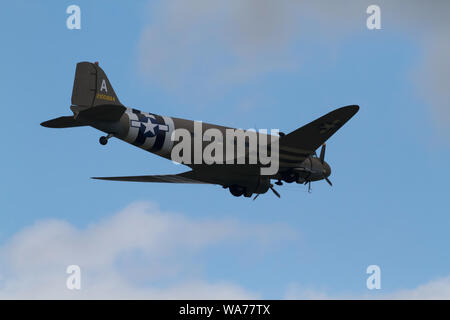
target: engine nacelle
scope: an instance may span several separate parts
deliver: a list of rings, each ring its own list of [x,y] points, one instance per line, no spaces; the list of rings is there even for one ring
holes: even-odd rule
[[[319,158],[313,157],[309,157],[297,168],[292,169],[298,176],[297,182],[302,183],[306,181],[315,181],[323,179],[331,173],[331,170],[329,166],[326,162],[322,163]]]
[[[258,194],[262,194],[267,192],[270,186],[270,180],[268,177],[260,176],[258,176],[254,184],[250,186],[247,186],[247,192],[255,193]]]
[[[229,186],[230,192],[235,196],[239,196],[243,195],[249,198],[253,194],[262,194],[267,192],[270,186],[270,180],[268,177],[260,176],[256,176],[250,180],[245,179],[245,183],[237,184]]]

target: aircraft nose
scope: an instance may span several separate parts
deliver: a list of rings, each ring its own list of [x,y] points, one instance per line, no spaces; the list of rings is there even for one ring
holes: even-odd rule
[[[325,177],[329,177],[331,173],[331,168],[327,162],[324,162],[323,165],[324,173]]]

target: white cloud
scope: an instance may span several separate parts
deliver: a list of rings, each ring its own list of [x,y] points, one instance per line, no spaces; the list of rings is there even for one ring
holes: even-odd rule
[[[264,298],[259,294],[227,279],[206,280],[204,276],[202,254],[209,249],[223,249],[224,245],[242,247],[242,242],[253,249],[257,246],[261,250],[296,238],[296,233],[288,227],[276,224],[265,225],[259,224],[249,225],[232,220],[197,220],[178,214],[163,212],[151,203],[136,203],[101,221],[81,229],[61,220],[41,221],[18,232],[0,248],[0,299],[181,299],[253,299]],[[327,290],[301,286],[295,283],[288,286],[284,298],[293,299],[450,299],[450,276],[430,281],[413,289],[384,293],[384,290],[357,295],[351,293],[331,295]],[[81,267],[82,288],[78,291],[66,289],[66,267],[75,263]],[[246,254],[241,251],[229,259],[239,259],[239,254]]]
[[[238,285],[225,280],[207,281],[203,279],[201,255],[202,251],[224,245],[238,245],[242,241],[264,248],[269,244],[285,239],[295,234],[289,228],[278,225],[248,225],[231,220],[194,220],[178,214],[162,212],[154,205],[147,203],[136,203],[118,213],[86,228],[80,229],[64,221],[56,220],[42,221],[24,229],[13,236],[0,250],[0,298],[6,299],[21,298],[125,298],[174,299],[185,298],[232,299],[258,298],[258,294],[247,290]],[[78,291],[66,289],[66,267],[73,264],[81,266],[82,289]]]
[[[223,95],[223,89],[230,85],[239,85],[260,79],[274,72],[296,72],[303,62],[305,53],[314,40],[321,43],[330,52],[339,50],[341,40],[364,29],[367,16],[366,9],[373,1],[348,0],[340,1],[325,0],[313,1],[231,0],[226,2],[203,0],[167,0],[157,5],[152,1],[150,22],[141,35],[139,50],[139,64],[145,75],[153,82],[168,88],[184,88],[183,95],[193,94],[200,97],[216,93]],[[431,114],[441,128],[450,129],[450,95],[448,89],[450,85],[450,42],[447,35],[450,28],[450,21],[447,17],[450,7],[450,2],[444,0],[431,3],[419,0],[399,0],[389,1],[381,0],[376,3],[381,7],[382,32],[391,32],[415,39],[422,48],[424,57],[421,65],[414,66],[411,73],[416,75],[418,92],[422,92],[425,102],[430,106]]]
[[[450,276],[430,281],[413,289],[407,290],[400,290],[393,293],[387,296],[388,299],[413,299],[426,300],[430,299],[437,300],[446,300],[450,299]]]
[[[328,290],[303,287],[297,284],[292,284],[288,286],[285,295],[285,299],[295,299],[332,300],[342,300],[346,299],[359,300],[382,299],[393,300],[450,300],[450,276],[432,280],[426,283],[411,289],[399,289],[389,293],[385,293],[384,289],[371,291],[367,290],[367,293],[358,295],[349,292],[344,294],[329,294]]]
[[[151,3],[151,24],[145,28],[141,36],[139,50],[141,68],[148,77],[157,83],[171,88],[187,87],[191,90],[209,88],[242,82],[264,73],[281,70],[290,70],[297,67],[295,59],[289,52],[292,42],[292,35],[297,33],[296,28],[297,20],[293,8],[298,6],[295,2],[286,0],[277,1],[265,0],[234,0],[223,2],[219,1],[199,0],[186,1],[180,0],[171,0],[158,5]]]
[[[287,288],[285,293],[284,298],[288,300],[325,300],[332,299],[325,290],[319,290],[311,288],[302,287],[295,283],[291,283]]]

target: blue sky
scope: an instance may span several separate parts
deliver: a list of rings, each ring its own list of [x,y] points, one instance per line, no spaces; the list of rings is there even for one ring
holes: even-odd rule
[[[177,285],[193,280],[225,292],[221,297],[283,298],[288,297],[387,297],[443,280],[449,297],[450,256],[447,249],[449,217],[447,207],[450,151],[448,141],[448,96],[432,91],[435,78],[429,65],[431,40],[426,37],[431,27],[421,28],[421,19],[408,29],[399,22],[403,11],[382,7],[382,30],[369,31],[365,26],[365,3],[354,3],[351,19],[346,19],[345,10],[335,10],[333,17],[313,5],[294,8],[298,13],[265,22],[276,36],[265,30],[261,42],[247,45],[245,34],[239,40],[229,21],[253,24],[251,16],[232,1],[227,9],[195,0],[190,7],[179,1],[138,1],[131,3],[115,1],[66,1],[42,2],[20,1],[4,4],[0,14],[2,72],[0,76],[3,118],[1,129],[3,139],[0,229],[0,297],[26,296],[16,281],[22,277],[26,286],[35,260],[27,257],[27,250],[14,252],[18,248],[29,248],[20,242],[28,235],[42,235],[36,239],[42,260],[59,240],[40,229],[48,221],[61,221],[82,232],[96,225],[101,231],[115,215],[136,203],[144,203],[140,211],[144,216],[169,215],[167,231],[170,235],[181,220],[194,227],[211,220],[213,230],[221,230],[223,222],[236,224],[237,236],[232,231],[211,242],[204,235],[200,248],[194,246],[185,252],[169,247],[170,257],[134,246],[116,254],[105,268],[114,271],[114,289],[125,282],[132,298],[137,285],[157,289],[166,297],[176,297]],[[39,122],[68,114],[75,66],[78,61],[99,61],[123,104],[149,112],[243,128],[275,128],[289,132],[340,106],[358,103],[361,111],[328,141],[326,157],[332,168],[332,189],[324,182],[313,183],[310,195],[304,186],[295,184],[278,187],[281,200],[269,192],[254,201],[244,198],[235,198],[219,186],[117,183],[89,180],[91,176],[158,174],[181,172],[183,168],[114,139],[104,148],[97,143],[101,133],[91,128],[53,130],[40,127]],[[367,291],[365,269],[372,264],[380,265],[382,273],[382,290]],[[80,5],[82,15],[81,30],[67,30],[65,9],[71,4]],[[103,269],[89,265],[90,256],[84,256],[84,274],[91,278]],[[96,295],[94,286],[85,285],[82,291],[93,297],[110,297],[110,290]],[[175,263],[177,270],[161,275],[151,273],[155,265],[168,270]],[[192,285],[185,291],[201,298],[203,288]],[[64,236],[68,244],[63,261],[71,256],[72,241]],[[25,266],[8,262],[10,255],[24,260]],[[37,294],[54,290],[36,287]],[[287,21],[286,30],[277,26]],[[179,243],[186,241],[173,233]],[[40,260],[39,267],[49,265]]]

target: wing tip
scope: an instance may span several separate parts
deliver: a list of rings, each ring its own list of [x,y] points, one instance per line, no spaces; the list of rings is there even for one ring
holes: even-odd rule
[[[359,111],[360,107],[359,105],[349,105],[342,107],[336,110],[346,110],[350,111],[354,113],[357,113]]]
[[[51,120],[46,121],[42,122],[41,121],[40,125],[47,128],[52,128],[50,124],[51,124]]]
[[[341,107],[334,110],[327,114],[326,116],[337,114],[343,115],[347,118],[346,122],[347,121],[351,118],[359,111],[360,107],[359,105],[346,105],[348,106]]]

